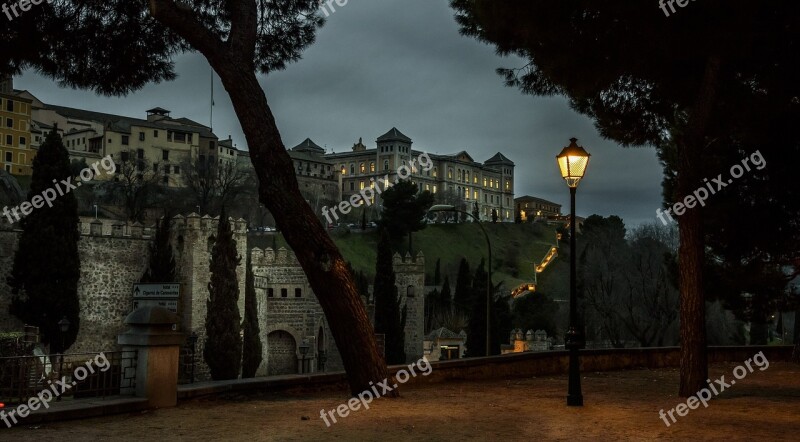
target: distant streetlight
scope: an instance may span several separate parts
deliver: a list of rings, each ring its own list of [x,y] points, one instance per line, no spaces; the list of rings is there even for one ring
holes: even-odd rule
[[[485,355],[490,356],[490,322],[492,275],[492,252],[491,243],[488,234],[480,220],[471,213],[457,209],[451,205],[440,204],[432,206],[427,212],[455,212],[465,214],[473,218],[481,229],[486,239],[488,251],[488,275],[486,291],[486,348]]]
[[[567,406],[583,406],[583,399],[580,382],[579,349],[586,347],[583,335],[579,330],[577,323],[576,268],[576,207],[575,200],[578,183],[584,177],[589,161],[590,155],[582,147],[577,145],[577,138],[570,138],[571,144],[564,148],[556,158],[563,178],[565,179],[570,190],[570,202],[571,206],[570,223],[570,322],[569,329],[566,335],[565,346],[570,351],[569,374],[569,382],[567,402]]]
[[[95,210],[95,219],[98,219],[98,206],[99,205],[95,204],[93,206]]]

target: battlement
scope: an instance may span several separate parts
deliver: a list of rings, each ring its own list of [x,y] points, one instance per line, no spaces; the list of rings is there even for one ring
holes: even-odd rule
[[[150,238],[155,237],[156,225],[145,226],[138,222],[133,223],[101,218],[80,217],[79,230],[82,235],[104,237],[135,238]],[[217,231],[219,223],[219,216],[213,218],[208,215],[201,216],[195,213],[191,213],[186,216],[178,215],[172,218],[172,226],[175,231],[182,231],[193,230],[207,233],[211,235]],[[246,234],[247,228],[247,222],[243,219],[228,218],[234,233]]]
[[[403,258],[398,252],[393,255],[393,264],[397,272],[398,266],[402,267],[403,271],[411,271],[409,272],[419,271],[424,272],[425,264],[424,258],[424,254],[420,250],[415,257],[412,257],[410,253],[407,252]]]
[[[273,266],[277,265],[294,266],[298,266],[300,265],[295,253],[281,246],[277,251],[268,246],[266,249],[253,248],[251,251],[251,262],[254,267],[261,266]]]
[[[177,215],[172,218],[173,227],[177,230],[191,230],[213,232],[217,231],[219,223],[219,216],[213,218],[208,215],[201,216],[193,212],[185,216]],[[234,233],[246,233],[247,229],[247,223],[243,218],[237,219],[230,217],[228,219]]]

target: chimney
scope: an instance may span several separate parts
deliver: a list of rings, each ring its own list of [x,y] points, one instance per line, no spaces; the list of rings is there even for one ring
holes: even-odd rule
[[[13,94],[14,90],[13,85],[13,77],[10,75],[3,75],[0,79],[0,93],[7,94]]]

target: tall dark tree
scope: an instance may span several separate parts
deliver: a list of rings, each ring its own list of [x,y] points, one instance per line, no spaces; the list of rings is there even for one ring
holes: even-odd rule
[[[468,314],[472,306],[473,291],[472,288],[472,276],[467,259],[463,257],[460,262],[456,281],[455,292],[453,298],[453,303],[456,309],[459,309],[463,312]]]
[[[245,135],[259,183],[259,199],[273,215],[289,246],[294,250],[327,317],[346,370],[352,394],[357,394],[369,388],[371,382],[382,381],[387,375],[385,364],[379,354],[366,309],[359,297],[353,280],[344,270],[344,261],[339,251],[300,192],[291,159],[283,143],[272,111],[257,76],[285,68],[286,64],[298,60],[302,51],[314,41],[317,28],[323,23],[318,0],[279,2],[248,0],[227,0],[216,2],[201,0],[162,0],[142,1],[111,0],[104,2],[66,1],[40,5],[12,21],[0,20],[0,73],[16,73],[30,68],[67,86],[89,89],[108,95],[123,95],[142,88],[149,83],[175,79],[174,58],[185,52],[199,52],[206,58],[227,91]],[[125,62],[120,62],[120,48],[124,48]]]
[[[258,315],[258,310],[254,280],[254,276],[249,255],[246,264],[245,297],[245,313],[244,321],[242,325],[243,333],[242,356],[242,378],[250,378],[255,377],[257,370],[261,363],[263,358]]]
[[[417,185],[408,180],[401,180],[396,184],[382,193],[383,207],[380,223],[388,232],[392,241],[397,245],[404,236],[409,235],[409,253],[412,247],[411,238],[412,233],[426,228],[425,215],[434,202],[433,195],[428,191],[419,192]]]
[[[58,196],[54,186],[63,186],[62,181],[71,180],[70,165],[67,151],[55,127],[46,137],[33,161],[33,170],[28,198],[31,202],[39,201],[40,208],[29,208],[31,212],[20,221],[22,232],[10,275],[7,280],[12,292],[11,313],[25,323],[39,327],[42,342],[50,347],[51,353],[60,353],[69,348],[75,341],[80,328],[79,303],[77,288],[80,275],[80,260],[78,252],[79,222],[76,199],[71,192]],[[52,207],[41,203],[41,194],[46,191],[57,196],[52,202]],[[65,317],[70,321],[68,332],[62,334],[58,322]]]
[[[173,254],[172,246],[170,240],[170,230],[171,221],[169,216],[164,216],[158,223],[155,238],[149,247],[150,251],[149,265],[140,282],[145,283],[165,283],[176,282],[176,266]]]
[[[440,264],[441,266],[441,261],[438,257],[435,266],[433,282],[433,286],[434,285],[438,287],[441,281],[441,271]]]
[[[467,335],[467,354],[469,357],[486,356],[486,326],[487,287],[488,273],[484,270],[485,264],[483,259],[476,270],[469,289],[471,293],[469,298],[471,310],[469,317],[469,323]],[[494,322],[492,317],[492,312],[490,312],[490,325]],[[490,303],[494,300],[490,298]]]
[[[406,357],[404,347],[404,332],[407,313],[406,306],[400,307],[400,301],[395,283],[395,273],[393,267],[393,254],[388,233],[382,227],[378,247],[376,273],[373,290],[375,302],[375,332],[385,336],[386,363],[391,364],[404,364]]]
[[[532,330],[543,330],[547,332],[548,336],[553,337],[557,336],[559,329],[556,319],[559,309],[559,305],[545,294],[536,292],[528,294],[517,298],[513,301],[512,307],[513,321],[512,320],[513,327],[522,329],[523,331]]]
[[[530,62],[521,69],[501,69],[508,85],[519,86],[523,92],[542,96],[565,95],[574,109],[593,118],[601,134],[626,146],[656,146],[662,159],[671,157],[675,172],[673,189],[664,192],[667,205],[685,200],[704,184],[706,153],[718,147],[736,149],[743,143],[729,143],[733,140],[768,138],[759,125],[772,115],[796,111],[798,94],[796,52],[798,40],[797,3],[788,1],[724,3],[716,0],[692,4],[692,12],[668,17],[661,10],[646,2],[597,2],[585,0],[547,2],[472,0],[451,0],[463,33],[495,45],[501,54],[517,54]],[[705,247],[702,208],[694,204],[677,218],[680,226],[680,286],[681,372],[679,394],[687,397],[705,386],[708,372],[706,350],[704,278]],[[592,76],[585,76],[585,66],[592,66]],[[796,142],[791,141],[792,152],[796,152]]]
[[[449,275],[445,275],[445,277],[440,294],[440,299],[443,304],[447,303],[448,307],[452,305],[452,296],[449,279]]]
[[[493,208],[491,214],[492,223],[496,223],[498,219],[498,215],[497,210]]]
[[[209,367],[212,379],[217,380],[235,379],[239,376],[242,359],[242,344],[240,336],[241,326],[241,317],[238,306],[239,292],[236,269],[241,259],[238,255],[230,224],[223,208],[220,216],[216,240],[211,253],[209,292],[209,298],[207,302],[206,331],[206,339],[204,349],[204,358]]]

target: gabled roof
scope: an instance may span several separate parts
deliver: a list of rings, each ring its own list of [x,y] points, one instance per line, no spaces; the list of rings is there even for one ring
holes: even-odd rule
[[[211,138],[217,138],[208,127],[196,123],[192,125],[181,122],[168,117],[162,120],[152,121],[130,117],[66,107],[46,104],[45,109],[51,110],[67,118],[82,120],[92,121],[103,124],[105,127],[115,131],[130,133],[131,126],[147,127],[152,128],[168,130],[176,129],[191,132],[198,132],[202,137]]]
[[[310,138],[306,138],[303,142],[296,146],[291,149],[292,151],[320,153],[323,154],[325,153],[325,149],[313,142]]]
[[[448,154],[440,155],[440,157],[445,157],[452,160],[466,161],[468,162],[475,163],[474,159],[471,156],[468,152],[464,151],[460,151],[460,152],[453,154]]]
[[[562,205],[557,203],[546,200],[541,198],[525,195],[526,196],[519,197],[514,199],[515,203],[518,202],[537,202],[543,204],[551,205],[561,207]]]
[[[445,327],[440,328],[432,331],[426,336],[427,340],[434,340],[438,338],[453,339],[458,339],[462,337],[461,335],[453,332]]]
[[[499,153],[496,154],[491,158],[483,163],[488,165],[491,164],[501,164],[514,166],[514,164],[511,160],[506,157],[501,153],[497,152]]]
[[[378,138],[376,142],[398,141],[402,141],[407,143],[411,143],[413,141],[409,137],[400,132],[395,126],[386,133]]]

